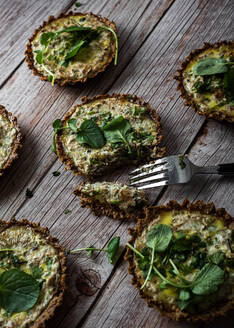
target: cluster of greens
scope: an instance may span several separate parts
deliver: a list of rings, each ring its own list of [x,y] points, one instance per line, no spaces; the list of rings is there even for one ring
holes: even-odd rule
[[[67,126],[63,126],[62,122],[59,118],[53,122],[54,135],[53,136],[52,151],[56,153],[56,146],[55,142],[56,134],[61,130],[68,129],[76,134],[76,139],[81,145],[88,146],[94,149],[98,149],[104,147],[108,141],[112,146],[116,144],[118,146],[121,144],[126,146],[130,155],[132,152],[129,142],[131,141],[132,137],[132,128],[127,119],[122,116],[118,116],[120,117],[115,118],[100,128],[93,119],[88,119],[83,121],[79,128],[77,128],[77,119],[68,119]]]
[[[140,251],[127,242],[127,245],[136,255],[139,267],[145,280],[142,289],[146,286],[147,282],[155,276],[161,279],[159,286],[160,290],[171,286],[174,287],[178,295],[178,305],[181,310],[191,311],[195,311],[199,304],[206,301],[207,296],[212,294],[217,291],[224,281],[226,276],[226,266],[231,265],[223,252],[219,251],[208,257],[206,250],[206,243],[196,234],[190,235],[180,232],[173,233],[169,226],[161,224],[157,224],[147,233],[146,246]],[[194,274],[194,270],[197,272],[192,281],[186,279],[185,276],[190,273]]]
[[[215,91],[219,90],[219,93],[227,98],[227,103],[232,106],[234,105],[234,60],[228,61],[222,58],[217,58],[210,57],[203,59],[196,63],[193,68],[193,74],[196,76],[202,76],[202,81],[197,81],[194,85],[195,90],[199,93],[215,92]]]
[[[70,36],[69,41],[69,46],[62,48],[57,59],[59,65],[67,67],[72,59],[78,54],[80,50],[88,47],[91,41],[97,39],[102,31],[108,31],[112,33],[115,41],[115,59],[114,64],[117,65],[118,47],[118,38],[114,30],[108,27],[104,26],[97,27],[96,29],[79,25],[62,29],[55,32],[46,32],[41,34],[39,40],[43,50],[35,50],[37,63],[39,63],[49,75],[48,80],[54,84],[55,77],[53,72],[48,69],[44,62],[44,57],[52,40],[56,39],[59,35],[65,33],[69,33]]]

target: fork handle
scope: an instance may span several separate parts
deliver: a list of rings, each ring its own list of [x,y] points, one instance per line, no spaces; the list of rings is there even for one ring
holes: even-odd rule
[[[218,167],[218,174],[223,175],[225,175],[234,174],[234,163],[229,163],[225,164],[219,164]]]

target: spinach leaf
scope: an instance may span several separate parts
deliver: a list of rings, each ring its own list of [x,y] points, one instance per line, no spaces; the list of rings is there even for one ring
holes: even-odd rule
[[[223,270],[218,266],[214,264],[208,263],[197,273],[192,283],[193,287],[192,286],[192,291],[194,294],[201,295],[205,295],[210,294],[216,291],[221,284],[223,283],[225,274]]]
[[[203,59],[198,62],[194,65],[193,70],[194,75],[211,75],[215,74],[226,73],[228,70],[228,66],[230,63],[221,58],[217,58],[210,57]]]
[[[120,117],[115,118],[104,126],[103,128],[104,134],[108,142],[109,142],[113,144],[118,143],[122,143],[127,145],[129,154],[130,153],[132,153],[131,146],[130,148],[129,142],[131,138],[131,134],[130,134],[132,129],[128,121],[122,116],[118,116]]]
[[[96,123],[91,119],[83,121],[80,127],[77,132],[76,139],[79,143],[88,145],[92,148],[96,149],[101,148],[105,145],[106,141],[105,139],[102,131]]]
[[[26,311],[32,308],[36,303],[38,299],[40,291],[39,284],[32,276],[22,271],[16,269],[12,269],[2,273],[0,276],[0,306],[9,313]]]
[[[147,237],[146,243],[148,247],[153,248],[158,252],[162,252],[166,250],[171,240],[173,234],[171,229],[169,226],[162,224],[158,224],[155,226],[148,232]]]
[[[108,243],[107,247],[108,259],[109,263],[111,263],[112,264],[116,256],[119,249],[120,237],[115,237]]]
[[[85,40],[81,40],[80,42],[80,40],[72,47],[71,48],[67,54],[66,53],[65,60],[66,60],[71,58],[75,56],[80,49],[86,42]]]

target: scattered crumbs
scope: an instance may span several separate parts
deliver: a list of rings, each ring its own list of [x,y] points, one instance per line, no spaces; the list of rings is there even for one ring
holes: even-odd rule
[[[28,198],[32,198],[33,196],[33,192],[29,189],[27,187],[26,192],[26,197]]]
[[[54,174],[52,175],[56,177],[59,176],[61,173],[59,171],[55,171],[51,174]]]
[[[79,2],[76,2],[75,5],[77,8],[83,5]]]
[[[66,209],[64,212],[64,214],[69,214],[71,211],[72,210]]]
[[[182,170],[183,169],[187,166],[186,165],[184,161],[183,162],[184,157],[183,156],[179,156],[179,164]]]
[[[170,100],[172,101],[174,98],[173,97],[169,97]]]

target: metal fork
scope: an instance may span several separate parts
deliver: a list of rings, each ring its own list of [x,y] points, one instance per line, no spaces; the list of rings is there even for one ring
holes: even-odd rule
[[[193,175],[198,174],[209,174],[230,175],[234,175],[234,163],[222,164],[215,166],[211,166],[199,167],[195,165],[190,161],[186,155],[176,155],[162,158],[157,160],[153,163],[145,165],[129,173],[130,186],[134,186],[138,189],[147,189],[165,185],[173,184],[186,183],[190,181]]]

